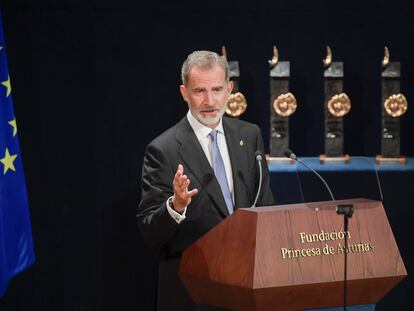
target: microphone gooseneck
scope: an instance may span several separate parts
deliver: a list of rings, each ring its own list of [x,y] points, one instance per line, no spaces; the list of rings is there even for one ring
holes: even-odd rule
[[[261,191],[262,181],[262,174],[263,176],[262,169],[262,161],[263,157],[261,151],[259,150],[255,152],[255,159],[257,164],[259,168],[259,183],[257,192],[253,205],[251,206],[252,208],[256,207],[257,202]]]
[[[378,170],[375,164],[372,160],[367,157],[363,156],[354,156],[350,158],[359,159],[361,159],[367,162],[373,167],[376,178],[377,187],[380,198],[380,201],[383,202],[383,193],[381,185],[378,174]]]
[[[320,180],[321,180],[325,187],[328,191],[333,202],[335,199],[331,190],[329,186],[322,176],[311,167],[308,165],[303,161],[298,158],[297,157],[291,150],[287,149],[284,153],[285,156],[293,160],[298,162],[307,168],[315,174],[317,175]]]

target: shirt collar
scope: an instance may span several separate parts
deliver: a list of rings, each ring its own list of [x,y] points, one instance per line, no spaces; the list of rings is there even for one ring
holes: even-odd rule
[[[190,110],[189,110],[187,114],[187,118],[189,122],[197,137],[199,138],[208,136],[212,130],[211,128],[206,126],[198,121],[192,114]],[[222,118],[220,118],[220,121],[218,125],[215,129],[220,133],[224,134],[223,126],[222,122]]]

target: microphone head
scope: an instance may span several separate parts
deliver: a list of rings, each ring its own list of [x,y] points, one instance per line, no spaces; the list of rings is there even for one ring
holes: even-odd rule
[[[297,158],[295,154],[289,149],[287,149],[284,151],[284,155],[288,158],[292,158],[290,159],[296,160]]]
[[[262,153],[260,150],[257,150],[255,153],[255,159],[259,161],[262,161],[263,158]]]

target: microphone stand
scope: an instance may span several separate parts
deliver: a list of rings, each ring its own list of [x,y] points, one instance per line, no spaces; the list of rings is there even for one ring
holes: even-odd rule
[[[344,256],[344,285],[343,300],[344,298],[343,306],[343,310],[346,311],[347,303],[347,294],[348,296],[347,287],[347,276],[348,242],[348,234],[347,236],[348,228],[348,222],[349,218],[351,218],[354,211],[354,208],[352,204],[346,204],[342,205],[337,205],[336,209],[337,215],[344,215],[344,230],[345,234],[344,241],[344,249],[345,247]],[[330,188],[324,178],[311,167],[297,157],[291,150],[287,149],[284,153],[285,156],[294,160],[298,162],[304,166],[317,175],[317,176],[322,182],[328,191],[333,201],[335,201],[335,199]]]
[[[336,209],[337,214],[339,215],[343,215],[344,217],[344,230],[345,234],[344,241],[344,246],[345,250],[344,255],[344,289],[343,296],[344,300],[343,305],[343,310],[346,311],[347,303],[347,294],[348,296],[347,287],[347,269],[348,247],[348,233],[347,235],[348,229],[348,222],[349,218],[351,218],[354,211],[354,208],[352,204],[348,204],[344,205],[338,205]]]

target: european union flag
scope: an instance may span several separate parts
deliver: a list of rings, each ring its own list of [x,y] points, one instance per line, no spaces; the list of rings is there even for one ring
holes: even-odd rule
[[[21,156],[18,140],[17,131],[16,120],[14,115],[12,97],[12,90],[8,70],[1,16],[0,19],[0,297],[5,293],[9,280],[18,273],[22,271],[34,263],[35,258],[34,253],[26,189]]]

